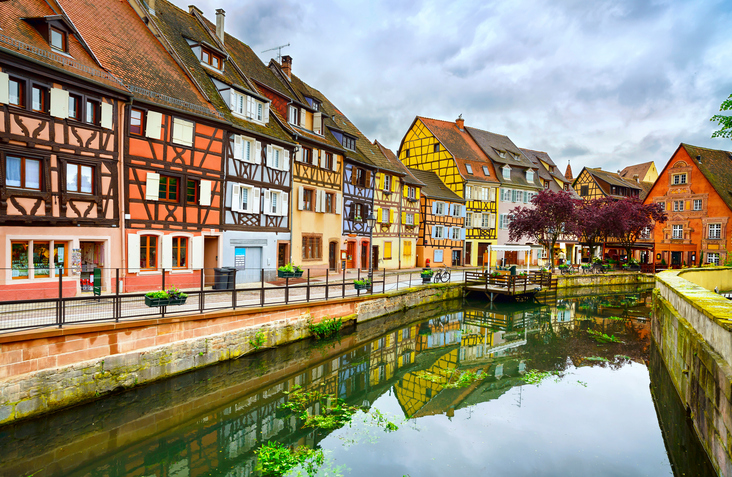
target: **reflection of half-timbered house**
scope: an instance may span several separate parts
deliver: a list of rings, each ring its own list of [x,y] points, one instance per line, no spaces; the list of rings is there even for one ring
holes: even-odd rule
[[[292,230],[293,260],[312,275],[339,269],[342,231],[342,173],[344,148],[327,127],[334,122],[322,111],[320,94],[292,73],[292,57],[284,56],[281,64],[272,60],[265,72],[258,72],[256,81],[264,83],[262,89],[273,101],[273,106],[281,117],[286,119],[286,126],[299,145],[293,164],[293,198],[291,210],[293,218]]]
[[[126,291],[141,291],[159,288],[163,271],[166,285],[197,286],[201,283],[200,270],[203,266],[213,267],[218,265],[222,192],[222,153],[225,136],[225,123],[152,32],[153,21],[144,22],[137,13],[145,14],[136,2],[98,1],[81,0],[63,5],[104,66],[123,81],[133,93],[133,100],[125,107],[124,168],[125,202],[123,210],[126,244]]]
[[[274,268],[291,261],[290,238],[291,167],[295,145],[272,111],[270,99],[261,93],[246,75],[239,61],[247,59],[230,53],[229,46],[239,53],[248,47],[229,35],[225,35],[223,10],[217,10],[216,25],[207,20],[197,8],[191,6],[187,13],[164,0],[158,0],[153,14],[148,10],[151,27],[161,32],[181,66],[201,92],[227,121],[230,125],[222,131],[224,164],[224,180],[221,225],[223,229],[222,265],[237,267],[237,282],[256,281],[261,278],[261,268],[270,269],[268,276],[274,274]]]
[[[466,130],[463,119],[457,119],[454,123],[422,117],[417,117],[403,139],[400,147],[399,158],[408,167],[435,172],[448,188],[467,201],[465,219],[466,235],[464,256],[455,256],[453,265],[467,264],[478,265],[488,245],[496,243],[496,218],[497,210],[496,199],[498,182],[492,163]]]
[[[0,16],[3,20],[0,38],[0,225],[0,295],[2,300],[57,297],[61,280],[64,296],[72,296],[81,290],[95,268],[122,266],[118,251],[121,246],[119,207],[119,171],[120,149],[119,133],[122,122],[122,108],[128,94],[124,87],[97,62],[71,20],[51,2],[29,1],[0,2]],[[101,286],[108,291],[112,286],[113,274],[104,269]]]
[[[385,268],[412,268],[416,266],[416,246],[419,230],[421,182],[415,178],[409,170],[400,162],[392,151],[376,141],[376,145],[395,168],[401,172],[402,176],[394,176],[388,180],[399,181],[395,193],[386,193],[386,185],[381,191],[381,200],[377,189],[375,203],[377,207],[382,207],[382,218],[380,235],[383,235],[382,255],[380,265]],[[393,220],[389,211],[390,223],[385,235],[383,233],[384,207],[396,210]],[[374,234],[374,246],[379,246],[375,229]]]
[[[434,172],[410,168],[410,172],[423,184],[420,196],[420,207],[419,234],[417,242],[417,267],[423,267],[429,264],[433,266],[452,266],[459,262],[462,253],[465,236],[464,220],[465,214],[465,200],[460,197],[449,189]]]

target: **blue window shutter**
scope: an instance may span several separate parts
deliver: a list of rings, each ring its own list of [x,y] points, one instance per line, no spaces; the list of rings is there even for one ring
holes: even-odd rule
[[[465,240],[466,236],[466,230],[465,228],[461,228],[461,240]]]
[[[504,214],[500,214],[499,217],[499,229],[503,229],[504,218]]]

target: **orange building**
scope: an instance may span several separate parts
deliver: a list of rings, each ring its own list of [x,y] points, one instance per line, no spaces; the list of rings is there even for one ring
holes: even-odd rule
[[[732,231],[729,219],[732,214],[732,172],[730,168],[732,153],[688,145],[682,143],[665,166],[645,199],[645,203],[659,203],[664,206],[669,218],[665,224],[654,228],[655,263],[664,262],[673,267],[690,266],[703,263],[724,264],[727,260],[728,241]]]

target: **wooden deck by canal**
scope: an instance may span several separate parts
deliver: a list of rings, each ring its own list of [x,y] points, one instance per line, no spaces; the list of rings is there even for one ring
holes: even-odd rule
[[[541,292],[556,292],[557,286],[557,279],[550,274],[538,272],[531,272],[525,275],[513,275],[507,274],[492,276],[486,272],[465,272],[465,294],[474,293],[482,293],[492,301],[499,296],[509,297],[519,301],[527,300],[532,298]]]

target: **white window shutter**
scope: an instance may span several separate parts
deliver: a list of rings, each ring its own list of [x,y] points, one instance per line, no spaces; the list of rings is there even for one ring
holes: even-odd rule
[[[191,264],[192,268],[197,269],[203,269],[204,265],[204,236],[196,236],[191,239]]]
[[[490,214],[489,224],[489,228],[495,228],[496,218],[495,214]]]
[[[259,188],[255,188],[252,195],[253,197],[249,211],[250,213],[259,214],[260,210],[260,194],[261,192]]]
[[[340,215],[341,214],[342,206],[342,197],[340,193],[337,193],[336,196],[336,214]]]
[[[433,215],[437,215],[437,202],[433,202],[432,207],[432,213]]]
[[[327,155],[325,150],[320,150],[320,167],[325,169],[326,167],[327,169]]]
[[[315,212],[321,212],[321,204],[322,206],[321,197],[321,190],[317,189],[316,188],[315,195]]]
[[[101,127],[107,129],[112,129],[113,125],[113,108],[112,104],[101,102]],[[66,107],[66,116],[68,116],[68,92],[64,103]]]
[[[281,203],[280,212],[278,215],[283,216],[288,216],[289,194],[285,192],[280,194],[281,199]]]
[[[140,264],[140,236],[136,234],[127,234],[127,242],[128,246],[127,253],[127,261],[128,271],[132,272],[136,272],[139,268]]]
[[[298,147],[298,148],[295,155],[295,160],[298,162],[303,162],[303,152],[302,147]]]
[[[285,150],[284,152],[284,156],[283,167],[284,171],[289,171],[290,169],[290,154],[289,150]]]
[[[173,266],[172,258],[173,238],[171,235],[163,235],[160,242],[161,246],[160,255],[162,258],[161,266],[165,269],[171,269]]]
[[[301,127],[305,127],[306,121],[306,117],[307,111],[303,108],[301,108],[300,111],[300,117],[299,126]]]
[[[211,201],[212,181],[206,180],[200,180],[200,193],[199,204],[202,206],[211,206]]]
[[[234,91],[233,88],[229,88],[228,103],[229,107],[231,110],[235,110],[235,106],[236,96]]]
[[[255,164],[261,164],[262,148],[261,142],[257,141],[256,142],[255,156],[254,159]]]
[[[148,172],[146,178],[146,185],[145,196],[146,200],[153,200],[157,201],[159,198],[159,187],[160,175],[157,173]]]
[[[495,201],[496,194],[495,192],[495,188],[491,188],[490,191],[490,201]]]
[[[264,107],[263,120],[266,125],[269,121],[270,103],[268,102],[264,104]]]
[[[304,208],[304,189],[302,186],[298,186],[298,210],[303,210]]]
[[[234,141],[234,145],[233,152],[234,158],[240,160],[244,158],[244,152],[243,154],[244,148],[243,139],[241,135],[233,135]]]
[[[338,171],[338,160],[339,156],[337,154],[333,154],[332,170],[336,172]]]
[[[57,118],[63,119],[68,118],[69,98],[69,92],[58,88],[52,88],[50,91],[50,114]],[[102,125],[104,128],[104,107],[102,113]],[[6,84],[6,90],[7,88],[7,82]],[[111,115],[110,120],[111,122]]]
[[[272,146],[267,144],[266,148],[265,165],[269,167],[272,167],[272,160],[271,156],[272,152]]]
[[[162,114],[158,112],[154,111],[148,111],[146,121],[146,137],[159,140],[161,138]]]
[[[238,184],[233,184],[232,189],[232,193],[231,210],[235,212],[241,212],[241,186]]]
[[[271,193],[269,189],[266,189],[264,193],[264,202],[265,200],[264,208],[264,214],[267,215],[272,215],[271,210]]]
[[[4,72],[0,72],[0,104],[8,104],[9,100],[9,75]]]
[[[316,133],[322,134],[322,114],[319,110],[318,112],[314,113],[313,124],[313,129]]]

